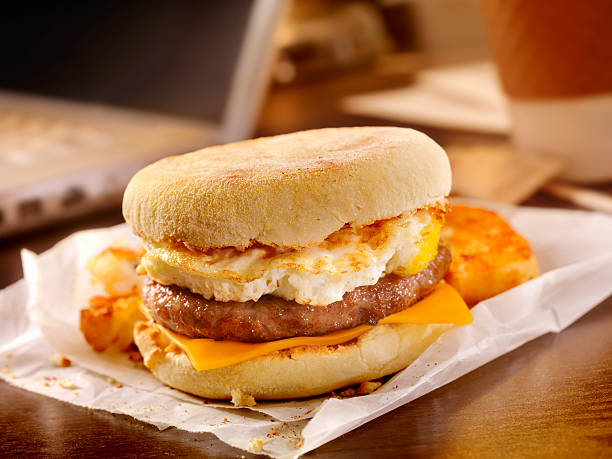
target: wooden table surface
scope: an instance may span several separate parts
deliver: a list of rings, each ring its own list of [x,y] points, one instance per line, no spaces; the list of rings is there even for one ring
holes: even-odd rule
[[[612,296],[560,334],[545,335],[443,387],[371,422],[321,447],[307,456],[316,457],[498,456],[612,456]],[[22,390],[0,381],[0,457],[42,456],[59,458],[81,456],[143,457],[174,456],[227,457],[253,456],[225,445],[210,434],[194,434],[174,429],[162,431],[126,416],[82,408]],[[305,128],[335,125],[381,124],[380,121],[338,115],[334,102],[344,93],[373,84],[370,80],[357,76],[343,84],[333,81],[318,85],[276,90],[267,100],[258,134],[271,134]],[[0,288],[20,278],[19,249],[24,246],[39,253],[76,230],[111,225],[123,221],[117,207],[106,212],[69,221],[54,227],[0,241]],[[430,135],[443,144],[456,139],[487,141],[489,137],[427,129]],[[541,206],[571,207],[566,203],[538,193],[525,204]]]

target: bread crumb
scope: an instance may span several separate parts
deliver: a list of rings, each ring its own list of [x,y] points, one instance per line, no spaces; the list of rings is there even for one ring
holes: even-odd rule
[[[123,387],[123,385],[119,383],[115,384],[114,387],[118,389]]]
[[[143,361],[143,358],[139,350],[134,350],[129,352],[129,359],[134,362],[139,362]]]
[[[294,445],[293,445],[295,449],[297,449],[304,445],[304,439],[305,438],[301,437],[295,440],[294,441]]]
[[[256,401],[252,395],[244,393],[239,389],[232,389],[231,392],[232,397],[231,401],[236,407],[245,406],[251,407],[256,405]]]
[[[116,383],[116,380],[113,378],[111,377],[109,377],[106,379],[107,383],[112,385]]]
[[[360,384],[356,391],[357,396],[358,395],[366,395],[372,393],[378,389],[382,384],[380,381],[367,381]]]
[[[6,353],[6,358],[9,359],[11,359],[13,356],[13,354],[11,353],[7,354]]]
[[[63,388],[73,390],[71,389],[76,389],[77,387],[74,383],[74,382],[68,379],[64,379],[66,380],[61,380],[57,383]]]
[[[248,445],[248,449],[253,452],[262,452],[263,450],[263,445],[262,440],[261,440],[257,438],[253,438],[249,443]]]
[[[7,374],[5,373],[9,373],[10,369],[8,366],[4,366],[1,371],[1,372]]]
[[[348,388],[344,390],[339,392],[337,395],[341,397],[346,397],[346,398],[355,396],[356,394],[355,389],[351,388]]]
[[[44,386],[48,387],[51,385],[47,382],[44,382]]]
[[[71,361],[60,354],[56,353],[50,357],[50,361],[54,366],[63,368],[72,366],[71,365]]]
[[[356,388],[349,387],[341,391],[336,394],[332,391],[332,397],[337,397],[348,398],[361,395],[366,395],[372,393],[378,389],[382,384],[380,381],[367,381],[362,383]]]

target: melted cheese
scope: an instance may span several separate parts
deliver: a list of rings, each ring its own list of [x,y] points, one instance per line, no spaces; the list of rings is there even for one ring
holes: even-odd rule
[[[174,333],[161,326],[156,325],[167,337],[184,351],[196,370],[209,370],[235,364],[277,351],[294,347],[314,345],[322,346],[339,344],[347,342],[358,337],[373,327],[364,325],[350,329],[334,332],[326,335],[313,337],[296,337],[261,343],[248,343],[229,341],[218,341],[203,338],[193,339]],[[440,283],[432,293],[424,299],[412,306],[398,313],[390,315],[380,321],[380,324],[406,323],[425,324],[445,324],[464,325],[472,323],[473,319],[468,307],[456,291],[448,284]]]
[[[140,262],[149,277],[164,285],[179,285],[210,299],[221,301],[257,301],[262,295],[269,294],[302,304],[325,305],[341,300],[344,294],[360,286],[375,284],[384,275],[394,272],[401,274],[414,274],[424,269],[437,252],[442,215],[437,207],[418,211],[358,228],[347,226],[332,234],[322,242],[299,250],[255,246],[242,251],[229,247],[203,251],[191,250],[185,246],[161,242],[146,244],[147,252]]]

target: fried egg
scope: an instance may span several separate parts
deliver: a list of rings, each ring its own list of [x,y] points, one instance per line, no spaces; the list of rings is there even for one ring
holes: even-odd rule
[[[325,305],[341,300],[344,294],[360,286],[375,284],[381,277],[389,273],[412,274],[421,271],[436,254],[443,214],[438,207],[420,210],[358,228],[347,226],[333,233],[320,243],[300,249],[287,249],[264,246],[254,246],[242,251],[231,247],[199,251],[180,244],[164,242],[156,243],[144,243],[147,250],[141,261],[141,268],[150,277],[161,284],[182,286],[209,299],[221,301],[240,301],[257,300],[263,295],[269,294],[302,304]]]

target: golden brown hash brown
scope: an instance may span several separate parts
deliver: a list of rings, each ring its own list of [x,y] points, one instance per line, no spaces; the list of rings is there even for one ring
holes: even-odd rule
[[[133,327],[136,322],[145,319],[139,308],[141,300],[138,294],[120,297],[110,297],[96,296],[91,299],[89,308],[81,310],[80,323],[80,328],[88,344],[96,351],[103,352],[112,345],[122,352],[128,350],[133,341]]]
[[[138,278],[136,271],[136,267],[143,253],[142,249],[135,250],[118,246],[110,246],[88,261],[87,268],[91,274],[93,284],[102,283],[107,296],[97,296],[90,299],[90,304],[88,308],[81,310],[80,321],[80,328],[87,342],[95,351],[102,352],[111,346],[123,351],[128,351],[133,342],[133,327],[135,322],[144,318],[139,307],[141,301],[137,286]]]
[[[452,255],[451,268],[444,279],[459,292],[469,306],[512,288],[537,276],[539,272],[538,262],[527,240],[520,235],[502,218],[493,211],[461,205],[453,205],[447,214],[446,221],[441,234],[442,239],[449,244]]]

